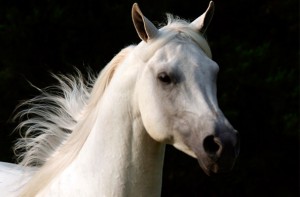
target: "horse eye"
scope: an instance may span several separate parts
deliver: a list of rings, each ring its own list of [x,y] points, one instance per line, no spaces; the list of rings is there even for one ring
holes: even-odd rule
[[[167,73],[163,72],[159,74],[158,75],[158,79],[162,82],[166,84],[168,84],[172,83],[172,79],[171,78]]]

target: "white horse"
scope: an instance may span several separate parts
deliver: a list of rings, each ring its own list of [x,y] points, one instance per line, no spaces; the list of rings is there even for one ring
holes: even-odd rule
[[[26,130],[25,135],[17,144],[17,149],[23,149],[21,165],[0,163],[0,196],[20,196],[24,197],[43,196],[131,196],[159,196],[161,192],[162,173],[165,145],[170,144],[187,154],[198,159],[200,165],[207,174],[222,172],[231,169],[238,154],[238,135],[218,107],[216,95],[216,80],[219,67],[211,58],[211,51],[203,35],[211,19],[214,5],[211,1],[205,13],[191,23],[169,16],[167,25],[158,29],[143,15],[137,4],[133,4],[132,17],[135,28],[142,41],[137,46],[130,46],[120,51],[95,79],[83,80],[81,76],[58,76],[61,94],[56,91],[42,91],[42,95],[27,102],[28,109],[20,112],[19,116],[26,118],[19,127]]]

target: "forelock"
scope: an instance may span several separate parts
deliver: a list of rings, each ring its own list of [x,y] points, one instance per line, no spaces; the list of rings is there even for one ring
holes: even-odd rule
[[[211,50],[208,44],[208,43],[201,33],[192,26],[191,26],[189,22],[178,17],[174,16],[170,14],[167,14],[167,23],[165,24],[160,24],[161,28],[159,30],[160,34],[161,35],[156,38],[146,43],[143,42],[142,45],[146,47],[141,48],[137,47],[138,56],[145,62],[146,62],[153,56],[155,52],[174,38],[178,35],[180,35],[180,36],[191,40],[198,45],[209,58],[212,58],[212,55]]]

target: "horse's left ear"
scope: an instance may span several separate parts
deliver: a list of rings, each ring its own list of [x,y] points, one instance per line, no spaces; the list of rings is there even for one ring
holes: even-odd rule
[[[140,38],[146,42],[150,39],[155,37],[157,35],[158,31],[158,30],[151,21],[150,21],[144,16],[139,7],[137,3],[134,3],[132,9],[132,19],[136,30]]]
[[[210,23],[213,16],[214,10],[214,2],[212,1],[210,1],[209,5],[206,11],[199,17],[192,22],[191,25],[195,27],[200,33],[204,34],[206,32],[207,28]]]

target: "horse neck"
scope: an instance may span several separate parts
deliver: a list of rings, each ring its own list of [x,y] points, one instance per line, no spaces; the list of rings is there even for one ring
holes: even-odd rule
[[[54,191],[58,187],[63,189],[62,193],[70,196],[74,195],[78,195],[78,190],[74,190],[75,187],[85,196],[92,196],[102,194],[101,196],[159,196],[161,189],[161,182],[164,152],[165,145],[156,142],[148,135],[143,126],[139,113],[132,107],[134,90],[133,79],[122,79],[122,76],[135,75],[124,66],[119,68],[102,98],[99,102],[93,113],[96,118],[95,123],[86,141],[75,160],[72,163],[54,182],[51,187]]]

